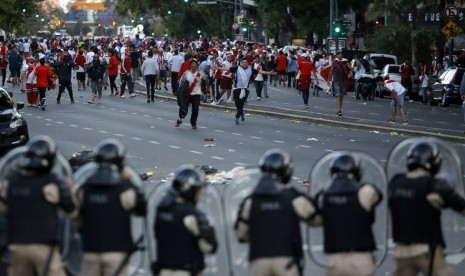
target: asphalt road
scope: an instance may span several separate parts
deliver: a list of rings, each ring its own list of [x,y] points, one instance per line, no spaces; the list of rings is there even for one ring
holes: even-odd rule
[[[234,115],[226,110],[214,110],[201,107],[197,130],[191,130],[188,120],[179,128],[174,127],[178,110],[176,104],[164,102],[146,103],[146,99],[140,95],[132,99],[128,98],[110,97],[106,90],[100,105],[87,104],[90,91],[80,92],[75,89],[76,105],[69,104],[68,97],[64,95],[59,106],[55,103],[56,91],[48,92],[48,106],[46,111],[27,107],[22,112],[27,119],[31,136],[42,134],[48,134],[56,140],[62,152],[69,157],[76,151],[93,148],[100,140],[111,137],[118,139],[126,145],[128,154],[126,162],[141,172],[155,169],[156,175],[148,185],[149,191],[158,181],[166,179],[180,164],[210,165],[221,170],[228,170],[238,166],[255,166],[263,153],[268,149],[276,147],[286,150],[293,156],[295,162],[294,185],[300,186],[302,180],[306,179],[313,164],[323,155],[334,150],[359,150],[370,153],[378,160],[384,164],[390,149],[406,136],[392,136],[388,133],[334,127],[246,114],[246,122],[239,125],[234,124]],[[378,100],[365,104],[347,99],[345,114],[377,113],[380,119],[385,117],[381,108],[389,104],[386,100]],[[259,101],[251,100],[249,105],[258,105],[278,103],[282,104],[289,103],[289,108],[300,107],[300,98],[296,95],[288,95],[286,102],[280,95],[294,93],[286,90],[270,92],[270,99]],[[312,98],[310,110],[301,112],[312,112],[318,105],[329,115],[334,107],[334,99],[321,94],[319,98]],[[438,107],[437,114],[429,114],[423,119],[425,124],[435,118],[445,121],[448,113],[450,117],[458,117],[462,110],[450,108],[445,111]],[[465,254],[455,254],[451,260],[457,273],[465,271]],[[387,260],[381,267],[377,275],[390,275],[394,268],[390,253]],[[322,275],[322,271],[307,259],[306,272],[310,275]],[[25,95],[16,89],[9,89],[14,92],[15,101],[26,101]],[[465,145],[454,144],[460,155],[465,156]],[[357,112],[351,112],[350,106],[359,106],[361,110]],[[138,264],[137,256],[131,262],[132,270]],[[434,126],[451,126],[437,121]],[[415,104],[419,110],[431,108]],[[212,137],[215,141],[203,141]]]

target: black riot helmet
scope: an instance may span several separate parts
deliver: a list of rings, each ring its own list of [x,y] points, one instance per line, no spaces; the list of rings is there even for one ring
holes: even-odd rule
[[[360,161],[354,155],[347,153],[346,153],[334,159],[330,165],[330,172],[333,177],[337,175],[344,174],[350,176],[352,176],[356,181],[360,181],[361,177],[361,168]]]
[[[420,142],[412,145],[407,154],[407,167],[409,171],[411,171],[418,168],[422,168],[428,171],[433,175],[437,173],[440,169],[442,160],[437,145],[433,142],[429,142],[423,141],[425,142]]]
[[[115,139],[110,138],[102,141],[97,145],[94,151],[94,158],[96,162],[101,163],[107,163],[116,165],[120,168],[122,168],[125,157],[126,149],[122,143]]]
[[[180,197],[189,202],[196,203],[196,195],[198,191],[207,185],[207,183],[204,176],[201,172],[196,169],[194,165],[182,165],[176,169],[172,185],[174,189],[179,193]]]
[[[271,149],[266,151],[259,161],[259,166],[262,172],[266,172],[271,173],[275,175],[279,178],[282,183],[287,184],[291,179],[293,172],[294,167],[293,162],[291,157],[288,153],[283,150],[279,149]]]
[[[26,146],[25,158],[22,164],[22,168],[26,170],[38,172],[49,172],[53,166],[56,158],[56,144],[53,139],[48,136],[43,135],[39,135],[31,139]]]

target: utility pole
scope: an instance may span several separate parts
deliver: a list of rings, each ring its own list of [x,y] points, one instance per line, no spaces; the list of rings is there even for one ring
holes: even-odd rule
[[[334,1],[336,0],[330,0],[330,22],[329,26],[330,30],[330,36],[328,37],[333,38],[334,36],[333,24],[334,20]]]

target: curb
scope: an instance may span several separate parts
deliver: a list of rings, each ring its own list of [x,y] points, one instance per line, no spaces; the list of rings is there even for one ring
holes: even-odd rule
[[[461,136],[457,135],[431,132],[423,130],[406,129],[376,125],[368,122],[361,124],[362,123],[347,122],[318,117],[311,117],[293,114],[281,113],[283,112],[267,111],[245,107],[244,111],[251,114],[289,120],[297,120],[303,122],[315,124],[321,124],[335,127],[344,128],[373,131],[380,131],[389,133],[394,132],[410,136],[432,136],[450,142],[461,144],[465,144],[465,135]],[[206,108],[225,111],[225,110],[232,111],[236,111],[235,107],[220,106],[202,103],[201,102],[201,107]],[[164,101],[177,103],[176,97],[170,96],[165,96],[156,93],[155,97]],[[146,95],[145,91],[135,89],[135,92]]]

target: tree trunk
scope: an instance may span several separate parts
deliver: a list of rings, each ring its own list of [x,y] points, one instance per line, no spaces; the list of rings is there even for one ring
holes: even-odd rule
[[[414,19],[412,23],[411,40],[411,63],[413,67],[416,67],[417,65],[417,36],[418,38],[417,25],[418,15],[416,6],[413,6],[412,13]]]

